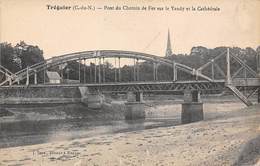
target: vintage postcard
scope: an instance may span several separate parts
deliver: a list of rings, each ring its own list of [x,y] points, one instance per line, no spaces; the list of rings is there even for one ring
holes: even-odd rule
[[[76,166],[122,166],[126,165],[147,166],[208,166],[231,165],[260,165],[260,9],[260,0],[254,0],[138,0],[11,0],[0,0],[0,166],[47,166],[51,165]]]

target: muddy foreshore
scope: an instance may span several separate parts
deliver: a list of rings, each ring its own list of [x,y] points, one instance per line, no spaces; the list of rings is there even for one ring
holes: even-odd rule
[[[100,109],[91,109],[80,103],[78,104],[66,104],[60,105],[62,104],[34,105],[22,105],[6,106],[1,108],[1,112],[5,112],[6,116],[4,115],[0,117],[0,123],[16,122],[23,121],[38,121],[61,120],[65,120],[79,118],[77,119],[96,120],[118,120],[123,118],[124,112],[124,105],[115,103],[111,104],[103,104]]]
[[[35,104],[13,105],[0,105],[0,124],[4,123],[24,121],[43,121],[58,120],[81,119],[85,119],[89,121],[119,120],[123,120],[125,111],[125,101],[120,98],[118,99],[111,99],[109,96],[107,99],[108,102],[103,103],[98,109],[89,108],[85,105],[81,103],[75,104]],[[177,116],[176,112],[179,112],[181,109],[182,98],[179,99],[179,96],[162,96],[147,96],[145,99],[145,109],[147,113],[148,118],[152,117],[169,116]],[[242,107],[240,103],[236,98],[228,96],[224,97],[220,96],[203,96],[203,103],[208,104],[215,103],[219,103],[220,105],[224,103],[239,103],[238,107],[234,105],[231,109],[238,108]],[[158,106],[164,106],[175,105],[173,109],[166,112],[162,109],[158,112],[156,111]]]

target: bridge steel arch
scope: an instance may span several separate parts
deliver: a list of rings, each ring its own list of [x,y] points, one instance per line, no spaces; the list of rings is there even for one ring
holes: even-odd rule
[[[28,73],[29,76],[49,68],[55,66],[66,63],[72,61],[87,59],[102,58],[126,58],[142,60],[149,61],[157,63],[164,64],[170,67],[176,67],[176,70],[180,70],[184,72],[204,79],[208,81],[213,82],[213,80],[207,76],[201,73],[200,71],[185,65],[154,55],[145,53],[131,51],[113,50],[97,50],[93,51],[87,51],[72,53],[54,57],[33,65],[29,67],[19,71],[15,73],[16,77],[13,79],[11,84],[18,82],[26,78]],[[5,82],[4,82],[0,84],[3,85]],[[7,80],[5,81],[7,82],[11,80]]]

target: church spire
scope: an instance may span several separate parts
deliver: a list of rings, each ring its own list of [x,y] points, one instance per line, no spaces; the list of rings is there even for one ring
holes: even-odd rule
[[[168,28],[168,32],[167,45],[166,52],[165,56],[167,57],[172,55],[171,43],[170,36],[170,32]]]

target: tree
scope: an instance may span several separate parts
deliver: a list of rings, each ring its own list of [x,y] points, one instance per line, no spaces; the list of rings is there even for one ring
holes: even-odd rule
[[[16,56],[15,51],[15,50],[10,43],[6,43],[7,42],[3,43],[0,43],[0,65],[4,66],[6,68],[12,72],[16,72],[20,70],[21,69],[19,63],[19,58]]]
[[[18,53],[20,58],[21,58],[21,65],[22,69],[27,68],[25,67],[30,66],[34,64],[38,63],[42,61],[44,61],[43,52],[44,51],[40,50],[38,46],[27,45],[24,41],[22,41],[16,45],[15,48],[16,49]]]

